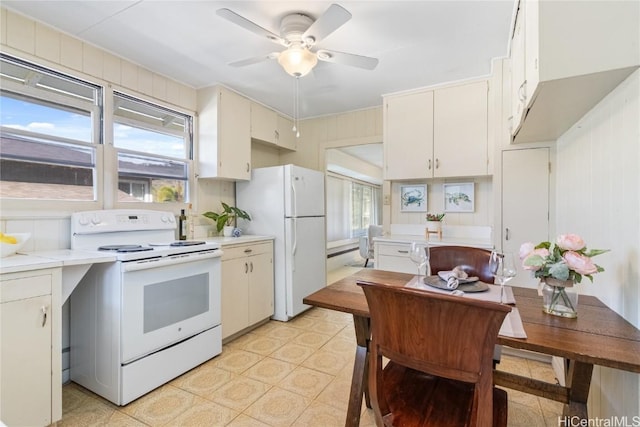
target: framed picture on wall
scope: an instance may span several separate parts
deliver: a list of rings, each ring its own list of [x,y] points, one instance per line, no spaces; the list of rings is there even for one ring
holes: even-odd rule
[[[427,212],[427,185],[404,185],[400,187],[400,204],[401,202],[400,211],[403,212]]]
[[[469,183],[453,183],[443,184],[444,204],[444,212],[474,212],[474,200],[475,196],[474,191],[474,182]]]

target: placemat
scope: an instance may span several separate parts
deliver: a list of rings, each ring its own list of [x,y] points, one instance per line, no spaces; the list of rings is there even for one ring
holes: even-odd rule
[[[477,280],[475,281],[466,283],[461,281],[458,285],[456,289],[465,292],[483,292],[489,290],[488,284]],[[451,291],[454,290],[447,287],[447,282],[437,275],[433,275],[424,277],[424,283],[430,286],[447,291]]]
[[[486,284],[489,289],[485,292],[466,292],[462,294],[466,298],[471,298],[499,303],[500,303],[500,297],[501,291],[499,285]],[[446,290],[427,285],[421,281],[418,281],[418,277],[414,276],[405,286],[429,291],[439,293],[448,294],[452,294],[452,290]],[[514,304],[516,303],[511,286],[504,286],[504,303],[509,304]],[[421,279],[425,277],[422,275]]]
[[[431,292],[452,295],[456,295],[461,297],[489,301],[499,303],[500,299],[501,290],[499,285],[495,285],[487,284],[488,288],[487,292],[481,292],[459,293],[453,294],[451,290],[444,290],[427,285],[423,281],[418,279],[418,276],[415,276],[404,286],[412,288],[419,289]],[[512,311],[507,314],[499,332],[499,335],[517,338],[527,338],[518,309],[512,306]],[[506,304],[514,304],[516,303],[511,286],[505,286],[503,298]],[[424,279],[421,275],[420,279]]]

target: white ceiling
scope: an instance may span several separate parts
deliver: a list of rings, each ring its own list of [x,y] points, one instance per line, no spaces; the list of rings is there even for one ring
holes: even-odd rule
[[[241,68],[229,67],[229,63],[282,50],[282,46],[272,43],[218,16],[216,9],[228,8],[270,31],[279,33],[280,18],[292,12],[302,12],[316,19],[334,2],[327,1],[166,1],[156,0],[128,1],[54,1],[2,0],[2,6],[54,27],[149,69],[195,88],[200,88],[220,83],[289,116],[293,115],[294,78],[285,73],[274,59]],[[382,105],[382,95],[447,82],[489,75],[491,58],[507,55],[515,0],[381,1],[338,1],[352,14],[353,18],[320,42],[317,47],[378,58],[380,62],[375,70],[369,71],[338,64],[319,62],[313,73],[300,79],[300,119]]]
[[[339,148],[338,150],[357,158],[365,162],[375,166],[382,169],[383,165],[383,147],[382,143],[375,144],[359,145]]]

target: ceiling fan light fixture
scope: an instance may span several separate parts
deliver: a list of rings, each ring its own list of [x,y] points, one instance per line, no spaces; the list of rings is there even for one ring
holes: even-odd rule
[[[302,77],[306,75],[314,68],[317,63],[317,57],[305,47],[299,45],[295,45],[280,53],[278,57],[278,62],[289,75],[296,77]]]

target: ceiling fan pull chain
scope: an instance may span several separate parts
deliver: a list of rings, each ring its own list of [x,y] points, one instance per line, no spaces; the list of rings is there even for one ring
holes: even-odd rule
[[[295,77],[294,88],[294,119],[292,131],[296,133],[296,137],[299,138],[300,134],[298,128],[299,106],[299,77]]]

